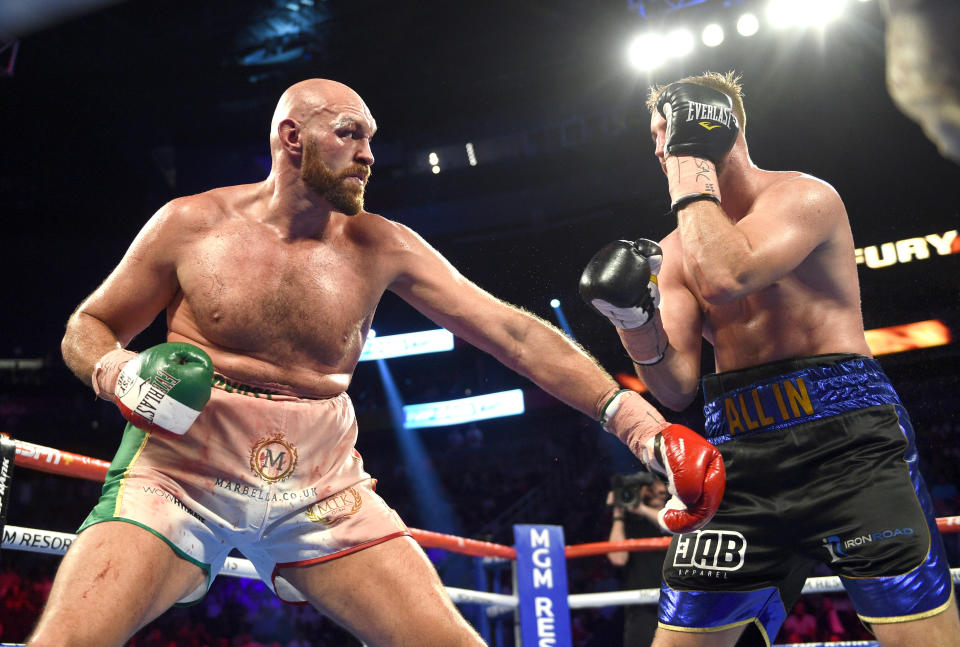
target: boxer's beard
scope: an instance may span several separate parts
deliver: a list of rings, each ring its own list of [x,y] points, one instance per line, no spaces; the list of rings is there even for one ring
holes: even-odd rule
[[[346,179],[355,175],[368,179],[371,171],[369,167],[361,164],[354,164],[339,173],[335,172],[320,159],[317,143],[312,140],[306,140],[304,146],[304,150],[301,171],[301,178],[305,185],[327,201],[337,210],[347,215],[356,215],[363,209],[365,183],[359,187]]]

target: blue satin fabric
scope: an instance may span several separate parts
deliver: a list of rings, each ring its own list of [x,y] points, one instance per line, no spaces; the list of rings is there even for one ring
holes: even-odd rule
[[[659,605],[659,622],[668,628],[675,627],[681,630],[691,628],[706,630],[719,630],[755,621],[759,624],[766,644],[770,644],[786,617],[786,612],[777,589],[773,587],[747,592],[676,591],[662,582]]]
[[[901,405],[898,396],[876,360],[865,357],[856,357],[849,360],[826,366],[812,367],[787,373],[738,389],[730,391],[704,404],[705,436],[715,446],[739,437],[791,427],[862,408],[886,404]],[[798,392],[808,397],[790,397]],[[813,410],[808,412],[804,405],[808,405]]]

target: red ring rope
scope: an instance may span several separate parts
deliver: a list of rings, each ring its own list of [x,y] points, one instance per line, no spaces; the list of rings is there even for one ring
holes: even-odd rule
[[[27,442],[16,440],[15,465],[44,472],[103,482],[110,464],[106,461]],[[410,528],[411,533],[416,541],[425,548],[437,548],[477,557],[497,557],[511,559],[516,557],[516,550],[509,546],[418,529]],[[666,549],[671,537],[632,539],[616,542],[599,542],[567,546],[565,552],[567,558],[576,558],[603,554],[619,551],[649,551]],[[938,527],[942,533],[960,533],[960,516],[937,518]]]

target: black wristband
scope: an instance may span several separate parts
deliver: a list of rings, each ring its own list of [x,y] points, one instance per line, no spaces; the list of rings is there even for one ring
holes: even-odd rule
[[[719,205],[720,201],[719,197],[714,194],[708,193],[694,193],[682,196],[674,201],[671,205],[671,212],[675,215],[677,215],[680,209],[694,202],[704,200],[710,200]]]

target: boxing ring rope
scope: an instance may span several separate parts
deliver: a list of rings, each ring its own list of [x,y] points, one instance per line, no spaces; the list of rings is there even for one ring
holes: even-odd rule
[[[14,440],[16,447],[14,465],[52,474],[103,482],[110,464],[102,460],[24,441]],[[460,554],[502,561],[516,559],[517,550],[509,546],[418,529],[409,528],[413,537],[423,548],[437,548]],[[58,555],[63,555],[75,538],[75,534],[6,525],[3,534],[2,549]],[[656,604],[659,598],[659,589],[637,590],[568,595],[570,610],[634,604]],[[666,550],[670,541],[669,536],[608,542],[599,542],[564,546],[567,560],[622,551],[643,551]],[[487,605],[486,614],[492,618],[513,612],[519,606],[518,596],[447,587],[447,591],[454,602]],[[839,576],[809,577],[802,590],[803,595],[839,592],[844,591]],[[251,563],[243,558],[228,557],[221,573],[226,576],[259,579]],[[844,641],[846,642],[793,644],[792,647],[869,647],[879,644],[872,641]],[[937,518],[938,527],[942,533],[960,533],[960,516]],[[954,584],[960,584],[960,568],[953,568],[951,573]]]

